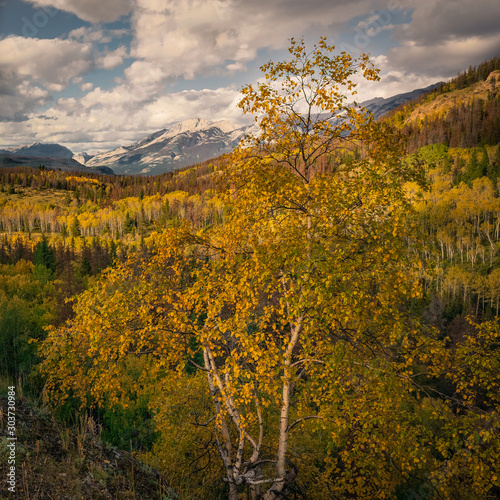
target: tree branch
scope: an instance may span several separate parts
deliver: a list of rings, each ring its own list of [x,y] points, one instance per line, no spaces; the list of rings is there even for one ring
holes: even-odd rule
[[[290,365],[291,368],[303,363],[309,362],[319,364],[326,364],[325,362],[321,360],[313,359],[307,358],[309,359],[303,359],[295,362]]]
[[[320,416],[308,416],[300,418],[288,426],[287,431],[289,431],[298,424],[303,421],[311,419],[324,419],[324,417]]]

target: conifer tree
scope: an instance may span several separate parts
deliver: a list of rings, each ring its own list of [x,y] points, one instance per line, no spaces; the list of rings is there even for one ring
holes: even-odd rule
[[[34,249],[33,262],[36,265],[40,265],[44,266],[51,271],[55,273],[57,265],[56,259],[56,255],[55,251],[48,243],[47,239],[44,235],[40,241],[36,245]]]

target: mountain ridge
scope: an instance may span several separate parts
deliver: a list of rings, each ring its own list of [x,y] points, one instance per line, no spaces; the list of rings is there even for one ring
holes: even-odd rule
[[[74,153],[66,147],[55,143],[45,143],[35,142],[29,145],[24,145],[4,148],[0,149],[0,154],[4,154],[20,156],[47,157],[72,158]]]
[[[414,101],[423,95],[432,91],[444,83],[439,81],[438,83],[432,84],[424,88],[416,89],[412,91],[394,95],[388,98],[376,97],[358,104],[362,107],[370,111],[376,120],[382,118],[394,109],[411,101]]]
[[[231,151],[245,134],[256,132],[256,124],[239,126],[227,120],[212,122],[199,118],[190,118],[154,133],[127,146],[121,146],[113,150],[97,154],[85,163],[86,166],[107,166],[111,168],[118,174],[139,175],[143,174],[153,175],[173,170],[204,161]],[[377,97],[359,104],[373,113],[375,119],[379,119],[402,104],[414,100],[438,87],[442,82],[387,98]]]
[[[111,168],[118,174],[136,175],[140,174],[153,175],[170,171],[220,156],[233,150],[237,145],[242,137],[253,130],[256,125],[239,125],[226,120],[212,122],[199,118],[191,118],[177,123],[168,128],[156,132],[127,146],[121,146],[113,150],[97,154],[84,164],[89,167],[106,166]]]
[[[113,170],[106,166],[90,167],[83,165],[72,158],[68,158],[41,156],[5,154],[0,151],[0,168],[7,167],[16,167],[25,166],[38,167],[42,165],[48,169],[67,171],[75,171],[85,173],[102,173],[110,175],[114,174]]]
[[[112,171],[117,174],[134,175],[155,175],[171,171],[211,159],[232,151],[246,134],[257,132],[257,125],[239,125],[227,120],[211,121],[196,117],[180,121],[138,140],[132,144],[120,146],[114,149],[93,155],[81,152],[75,154],[65,147],[58,144],[45,144],[36,142],[30,145],[0,149],[0,166],[13,166],[23,164],[45,164],[47,168],[56,168],[81,170],[81,167],[108,173]],[[396,95],[388,98],[376,97],[358,104],[372,112],[375,119],[379,119],[397,107],[416,99],[438,87],[442,83],[437,83],[427,87]],[[60,161],[55,158],[63,159],[69,161]]]

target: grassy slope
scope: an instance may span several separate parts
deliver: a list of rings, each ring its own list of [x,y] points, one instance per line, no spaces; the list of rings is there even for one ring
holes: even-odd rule
[[[99,429],[91,419],[83,419],[73,428],[67,427],[55,420],[47,410],[40,407],[33,400],[17,394],[16,401],[16,431],[17,435],[16,462],[16,494],[10,493],[7,488],[7,464],[8,450],[6,446],[5,431],[0,439],[0,500],[13,498],[30,499],[84,500],[89,499],[171,499],[176,498],[157,471],[135,459],[129,452],[117,449],[102,443],[99,437]],[[7,409],[5,383],[0,395],[0,428],[5,429],[7,420],[6,407]]]

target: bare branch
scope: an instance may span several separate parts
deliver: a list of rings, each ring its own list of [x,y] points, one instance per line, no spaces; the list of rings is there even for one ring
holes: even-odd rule
[[[214,415],[204,423],[200,423],[197,421],[194,422],[194,425],[200,426],[204,426],[205,427],[209,425],[214,419],[215,421],[216,415]]]
[[[268,479],[248,480],[247,481],[248,484],[253,485],[257,485],[264,484],[272,482],[273,483],[280,483],[285,481],[285,478],[268,478]]]
[[[289,431],[298,424],[303,421],[311,419],[324,419],[324,417],[320,416],[308,416],[300,418],[288,426],[287,431]]]
[[[198,369],[206,372],[209,371],[208,369],[203,367],[200,365],[196,363],[192,360],[190,358],[189,363],[191,364],[197,368]]]
[[[319,364],[326,364],[325,362],[321,360],[313,359],[307,358],[309,359],[303,359],[295,362],[290,365],[290,367],[294,367],[302,363],[306,363],[309,362]]]

